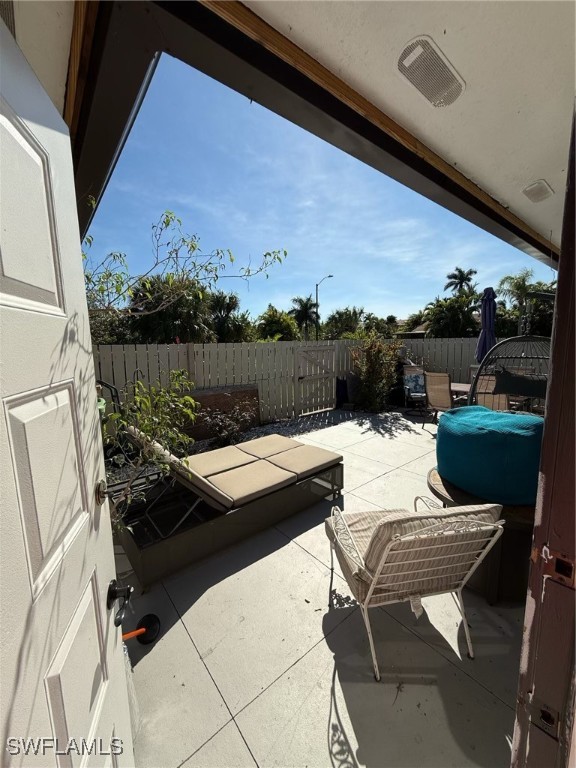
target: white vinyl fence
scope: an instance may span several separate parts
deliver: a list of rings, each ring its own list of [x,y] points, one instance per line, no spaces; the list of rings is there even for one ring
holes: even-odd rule
[[[444,338],[426,338],[422,339],[402,339],[402,343],[406,346],[408,356],[413,362],[423,365],[425,369],[434,372],[448,372],[451,376],[453,382],[469,383],[471,380],[470,376],[478,366],[475,356],[477,338],[452,339]]]
[[[137,377],[145,383],[168,383],[170,369],[185,369],[198,390],[247,385],[258,386],[261,421],[267,422],[322,410],[334,408],[336,399],[336,377],[345,377],[353,368],[350,350],[360,342],[348,340],[335,341],[154,345],[101,345],[93,347],[96,377],[121,389]],[[431,371],[448,371],[455,382],[469,382],[471,366],[477,364],[474,356],[477,340],[473,339],[402,339],[409,358]]]

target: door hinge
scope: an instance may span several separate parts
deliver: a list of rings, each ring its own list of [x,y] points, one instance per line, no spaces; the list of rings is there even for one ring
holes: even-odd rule
[[[574,561],[561,552],[557,552],[549,549],[545,544],[540,551],[536,546],[532,549],[531,559],[534,564],[541,557],[544,561],[543,575],[548,577],[557,582],[573,589],[575,588],[575,565]]]

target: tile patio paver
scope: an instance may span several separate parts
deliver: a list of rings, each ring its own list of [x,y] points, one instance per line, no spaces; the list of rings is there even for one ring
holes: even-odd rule
[[[233,714],[246,705],[314,645],[322,640],[326,627],[323,617],[328,601],[331,570],[276,530],[270,529],[166,580],[166,589],[208,669]],[[330,620],[336,623],[342,620],[342,616],[333,614]]]
[[[381,509],[403,508],[409,510],[413,509],[414,498],[419,495],[424,496],[430,496],[425,477],[402,469],[396,469],[354,490],[354,495],[374,504]]]
[[[374,460],[398,468],[407,463],[414,461],[435,449],[435,442],[431,445],[423,443],[419,445],[398,441],[387,440],[379,437],[373,437],[358,443],[347,447],[347,453],[351,453],[365,458]]]
[[[376,506],[351,493],[345,493],[342,497],[334,502],[326,500],[313,507],[283,521],[276,526],[277,529],[317,559],[327,567],[330,567],[330,545],[324,529],[324,520],[331,515],[331,507],[335,504],[347,512],[377,510]],[[335,558],[335,572],[342,576],[337,560]]]
[[[407,604],[387,606],[385,610],[445,656],[453,663],[511,707],[515,707],[519,669],[517,663],[510,663],[511,658],[516,662],[520,655],[524,614],[524,604],[509,604],[505,606],[489,606],[484,598],[466,589],[464,597],[467,618],[470,626],[475,657],[471,663],[467,656],[467,648],[462,623],[453,601],[437,597],[424,598],[423,602],[427,615],[427,620],[423,622],[415,619]]]
[[[406,604],[370,611],[383,680],[377,684],[373,678],[367,637],[358,608],[328,609],[330,550],[323,523],[333,503],[326,500],[246,541],[179,572],[134,601],[134,623],[147,611],[160,615],[163,635],[154,646],[129,645],[142,722],[135,744],[138,767],[225,768],[346,766],[378,768],[508,767],[514,717],[515,690],[522,633],[523,606],[488,606],[484,599],[467,591],[465,596],[477,658],[468,660],[460,616],[450,594],[422,600],[426,611],[417,621]],[[428,495],[425,476],[435,457],[435,428],[391,414],[376,416],[349,414],[351,420],[336,424],[343,415],[336,413],[308,419],[326,428],[294,436],[312,444],[333,445],[344,455],[346,487],[337,503],[346,511],[404,506],[410,510],[415,495]],[[333,585],[346,601],[349,593],[336,568]]]
[[[154,613],[160,618],[162,629],[160,638],[154,646],[144,646],[133,640],[129,642],[130,657],[133,665],[133,680],[137,698],[141,724],[135,743],[135,757],[138,768],[175,768],[194,752],[231,718],[225,704],[162,585],[157,585],[151,591],[136,599],[134,619],[125,621],[124,632],[134,628],[138,619],[147,613]]]
[[[429,471],[437,466],[436,451],[433,450],[421,456],[417,459],[402,465],[403,470],[427,477]]]
[[[187,760],[183,763],[182,768],[256,768],[256,764],[235,723],[230,722]]]
[[[376,683],[373,677],[366,633],[359,610],[340,609],[349,616],[320,643],[235,718],[260,768],[340,765],[385,768],[504,766],[509,764],[514,711],[446,660],[443,656],[381,610],[373,610],[372,625],[382,670],[382,682]]]

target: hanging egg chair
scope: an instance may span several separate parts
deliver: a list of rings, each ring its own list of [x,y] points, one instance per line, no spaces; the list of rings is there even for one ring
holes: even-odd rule
[[[470,389],[468,405],[477,404],[496,410],[527,410],[537,413],[543,413],[548,379],[550,351],[550,338],[538,336],[518,336],[501,341],[491,348],[482,361]]]
[[[468,405],[480,405],[496,410],[532,411],[543,415],[549,371],[550,347],[550,337],[530,335],[532,304],[534,300],[554,302],[556,294],[547,292],[533,291],[528,294],[527,311],[520,321],[523,335],[506,339],[499,342],[490,349],[482,360],[471,387],[468,399]]]

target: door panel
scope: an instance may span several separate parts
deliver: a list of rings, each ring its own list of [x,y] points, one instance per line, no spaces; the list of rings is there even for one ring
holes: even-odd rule
[[[108,506],[96,506],[95,487],[104,472],[73,179],[71,153],[67,128],[30,69],[5,25],[0,22],[0,140],[2,147],[0,171],[0,303],[2,460],[0,464],[0,612],[0,638],[2,765],[76,766],[133,765],[130,723],[121,636],[105,603],[108,584],[115,574]],[[110,745],[111,736],[122,740],[122,755],[118,744]]]

